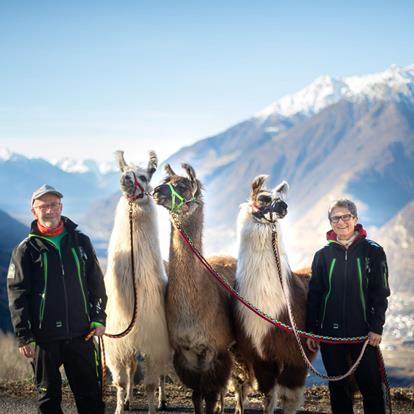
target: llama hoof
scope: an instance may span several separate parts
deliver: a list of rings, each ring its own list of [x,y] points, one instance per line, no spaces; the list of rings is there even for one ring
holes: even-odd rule
[[[160,402],[157,408],[158,411],[165,411],[167,409],[167,405],[165,400],[164,400]]]

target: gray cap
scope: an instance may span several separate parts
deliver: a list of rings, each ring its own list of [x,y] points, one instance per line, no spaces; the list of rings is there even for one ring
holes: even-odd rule
[[[41,187],[34,191],[34,192],[31,199],[31,205],[33,205],[34,201],[39,198],[46,194],[53,194],[60,198],[63,198],[63,194],[58,191],[53,187],[47,184],[45,184],[41,186]]]

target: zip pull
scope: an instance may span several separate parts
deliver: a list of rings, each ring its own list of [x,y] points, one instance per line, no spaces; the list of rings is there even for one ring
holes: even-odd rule
[[[347,261],[347,250],[345,250],[345,261]]]

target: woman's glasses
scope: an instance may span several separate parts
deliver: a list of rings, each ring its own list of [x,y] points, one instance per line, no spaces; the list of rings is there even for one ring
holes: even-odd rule
[[[342,222],[347,222],[351,220],[354,216],[351,214],[343,214],[345,215],[335,216],[331,216],[330,218],[330,222],[333,223],[339,223],[340,220],[344,221]]]

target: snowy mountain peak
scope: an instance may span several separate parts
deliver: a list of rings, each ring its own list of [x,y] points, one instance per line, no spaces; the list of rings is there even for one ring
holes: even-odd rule
[[[4,147],[0,147],[0,161],[7,162],[5,161],[10,161],[23,160],[27,159],[25,156],[15,153]]]
[[[52,160],[51,163],[62,170],[69,173],[92,173],[100,175],[101,174],[106,174],[110,172],[116,171],[115,165],[113,162],[105,161],[99,162],[94,160],[86,159],[74,159],[66,157],[61,159],[56,160]]]
[[[0,160],[5,161],[10,160],[12,158],[13,154],[11,151],[6,148],[0,148]]]
[[[414,99],[414,65],[403,68],[393,64],[391,67],[384,71],[379,73],[362,76],[356,76],[341,78],[335,78],[326,75],[318,78],[305,88],[291,95],[283,97],[257,114],[256,117],[260,119],[264,119],[272,115],[281,115],[285,117],[289,117],[297,114],[308,116],[314,115],[329,106],[338,102],[342,99],[354,100],[369,99],[367,100],[384,99],[397,99],[401,94]]]

